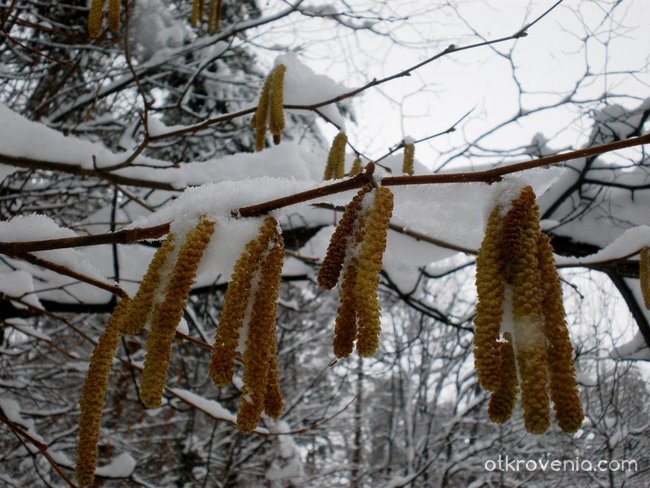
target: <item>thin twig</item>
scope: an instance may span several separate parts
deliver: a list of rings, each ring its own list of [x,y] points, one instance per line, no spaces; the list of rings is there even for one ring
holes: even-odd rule
[[[553,165],[576,159],[597,155],[616,150],[650,143],[650,133],[643,135],[561,154],[549,156],[482,171],[410,176],[388,176],[381,179],[381,184],[387,186],[478,182],[490,184],[500,181],[503,176],[536,168]],[[156,239],[169,232],[169,222],[152,227],[122,230],[112,233],[98,235],[37,241],[15,242],[0,242],[0,253],[14,255],[21,253],[53,249],[116,243],[126,244],[148,239]],[[284,197],[233,210],[232,215],[239,217],[251,217],[263,215],[273,210],[334,194],[359,188],[368,182],[371,177],[373,165],[369,164],[364,172],[348,179]]]

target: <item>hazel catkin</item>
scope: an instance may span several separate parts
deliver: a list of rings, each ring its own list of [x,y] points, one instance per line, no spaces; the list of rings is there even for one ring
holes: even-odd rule
[[[203,12],[203,0],[193,0],[192,6],[191,23],[192,27],[197,27],[202,20]]]
[[[169,265],[169,260],[174,250],[174,236],[171,232],[167,238],[161,245],[156,252],[153,257],[141,282],[140,286],[135,295],[128,308],[125,320],[122,321],[122,328],[121,333],[125,335],[132,335],[139,334],[143,329],[152,316],[154,305],[154,296],[164,288],[164,284],[162,280],[162,272],[165,267]]]
[[[280,415],[282,408],[278,377],[275,333],[275,323],[284,252],[282,238],[276,230],[272,246],[260,265],[260,282],[255,294],[243,358],[243,378],[244,382],[237,419],[237,427],[244,432],[251,432],[259,422],[262,411],[267,409],[276,416]],[[270,386],[272,397],[266,398]]]
[[[108,25],[110,30],[115,32],[119,30],[120,22],[121,0],[109,0],[108,19]]]
[[[80,411],[79,430],[77,448],[77,459],[75,469],[77,480],[80,486],[92,486],[94,479],[100,434],[101,416],[104,405],[105,396],[108,389],[110,372],[113,359],[120,340],[120,330],[128,308],[129,300],[124,298],[115,308],[93,352],[82,390],[80,402]]]
[[[539,257],[542,285],[542,306],[544,313],[544,330],[548,343],[548,359],[550,379],[550,391],[556,417],[559,426],[564,432],[572,433],[578,430],[582,423],[584,416],[578,393],[573,356],[573,348],[570,341],[562,299],[562,293],[560,281],[555,265],[550,240],[547,236],[541,235],[539,242]]]
[[[504,333],[504,341],[499,343],[500,367],[500,380],[498,388],[494,391],[491,397],[488,408],[488,413],[491,420],[496,423],[501,424],[507,421],[511,416],[516,402],[516,398],[518,390],[518,381],[511,333]]]
[[[358,335],[356,349],[360,356],[365,357],[373,355],[378,347],[381,329],[380,318],[380,307],[377,292],[384,253],[387,240],[388,229],[393,208],[393,194],[389,188],[381,186],[375,190],[375,198],[367,219],[365,234],[358,258],[358,268],[354,292],[355,296],[358,318]]]
[[[353,162],[349,175],[351,176],[355,176],[361,173],[363,169],[361,159],[358,155],[354,158]]]
[[[415,146],[413,142],[404,142],[404,148],[402,168],[402,173],[408,175],[414,175],[414,158]]]
[[[345,150],[347,142],[347,137],[345,133],[339,132],[335,137],[329,152],[323,179],[325,180],[336,179],[342,179],[345,175],[345,171],[344,167],[345,161]]]
[[[474,360],[479,382],[486,391],[496,391],[500,386],[501,357],[498,342],[503,310],[503,306],[505,287],[505,272],[500,250],[501,234],[500,207],[496,206],[490,214],[483,239],[476,262],[476,284],[478,299],[476,310],[474,340]]]
[[[249,242],[235,264],[231,279],[226,292],[212,352],[209,373],[215,385],[224,386],[231,382],[234,369],[236,350],[240,341],[240,331],[243,325],[248,304],[251,299],[251,289],[253,277],[257,271],[263,256],[276,232],[277,224],[274,219],[267,219],[261,226],[257,237]]]
[[[88,33],[91,38],[97,38],[101,35],[103,24],[103,13],[105,2],[105,0],[92,0],[91,3],[88,16]]]
[[[222,12],[222,0],[211,0],[209,12],[208,25],[208,33],[212,34],[217,32],[219,29],[221,20]]]
[[[266,132],[269,115],[269,107],[272,83],[271,76],[270,76],[265,79],[260,96],[257,108],[252,120],[251,124],[256,133],[256,151],[261,151],[264,149],[266,141]]]
[[[175,265],[166,288],[165,299],[158,305],[147,342],[147,352],[145,357],[141,388],[141,398],[145,406],[149,408],[158,408],[161,404],[162,396],[172,352],[172,343],[176,328],[181,319],[190,291],[193,282],[204,251],[207,246],[214,231],[215,223],[206,217],[202,217],[194,228],[189,231],[185,240],[179,251]]]
[[[270,131],[273,137],[273,141],[277,146],[281,141],[281,136],[285,126],[284,107],[284,94],[284,77],[286,70],[286,66],[280,63],[272,72],[269,76],[271,77],[270,124]]]
[[[542,311],[541,275],[538,261],[539,216],[536,204],[529,212],[523,229],[519,254],[512,265],[512,302],[514,341],[516,349],[516,357],[520,380],[520,384],[525,426],[528,431],[535,434],[543,434],[550,424],[549,394],[549,384],[547,342],[544,332],[544,322]]]
[[[518,197],[512,201],[512,206],[503,219],[502,225],[501,250],[505,262],[513,260],[518,256],[522,245],[521,241],[524,227],[531,209],[535,204],[535,195],[532,187],[526,186],[521,191]]]
[[[360,212],[364,196],[373,188],[369,185],[364,185],[348,204],[345,208],[343,215],[336,228],[330,240],[327,251],[320,268],[317,280],[322,289],[327,290],[334,288],[338,281],[351,237],[354,231],[354,227]]]

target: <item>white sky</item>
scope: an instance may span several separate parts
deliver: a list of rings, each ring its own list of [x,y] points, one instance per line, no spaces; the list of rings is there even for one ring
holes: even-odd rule
[[[650,79],[647,66],[650,54],[650,29],[646,26],[650,15],[650,2],[643,0],[626,0],[610,16],[602,9],[615,2],[567,0],[532,28],[527,38],[453,54],[420,69],[410,77],[392,81],[370,90],[353,103],[358,123],[348,123],[346,129],[352,142],[369,156],[377,158],[406,135],[419,139],[445,129],[469,110],[474,110],[456,133],[417,146],[416,157],[429,166],[440,164],[439,152],[449,148],[449,144],[462,145],[464,138],[472,138],[511,117],[518,109],[517,93],[509,60],[502,56],[514,48],[512,58],[523,88],[530,93],[521,100],[526,109],[559,100],[570,91],[589,65],[591,73],[620,72],[614,75],[591,77],[577,97],[584,101],[600,98],[604,93],[647,96]],[[274,29],[266,34],[283,37],[312,68],[352,87],[371,79],[390,75],[436,54],[452,43],[460,46],[479,41],[477,34],[489,39],[510,35],[551,6],[553,1],[487,1],[471,0],[452,2],[457,8],[440,6],[443,2],[415,1],[387,2],[382,15],[408,16],[408,20],[381,24],[397,41],[410,46],[399,46],[390,38],[334,27],[333,23],[303,19],[297,25]],[[552,139],[550,147],[580,146],[588,129],[588,121],[580,120],[578,110],[553,110],[524,119],[521,126],[510,126],[487,141],[487,146],[496,149],[525,146],[538,131]],[[363,0],[346,1],[352,10],[382,3]],[[585,46],[583,40],[588,33],[594,36]],[[340,12],[344,7],[337,1],[334,6]],[[627,70],[638,72],[635,76],[622,72]],[[481,162],[464,160],[463,164]],[[329,136],[335,131],[326,129]]]

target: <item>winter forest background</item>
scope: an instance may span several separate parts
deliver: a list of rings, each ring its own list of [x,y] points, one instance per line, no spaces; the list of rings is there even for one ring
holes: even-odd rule
[[[650,358],[650,314],[644,307],[639,284],[639,249],[650,244],[650,161],[647,152],[650,106],[650,8],[645,0],[545,1],[223,1],[218,31],[205,20],[191,26],[192,1],[123,0],[119,30],[88,38],[88,1],[1,0],[0,15],[0,487],[73,486],[79,397],[91,352],[118,298],[133,294],[169,222],[181,225],[203,213],[222,216],[179,326],[162,409],[145,410],[138,397],[146,333],[121,339],[102,420],[97,486],[198,487],[410,487],[571,486],[644,487],[650,485],[650,398],[647,363]],[[240,434],[233,424],[242,384],[216,389],[207,376],[209,354],[232,266],[260,219],[232,219],[229,212],[322,186],[329,145],[340,128],[348,133],[347,171],[356,155],[377,163],[376,176],[400,175],[404,141],[415,141],[416,175],[473,172],[587,148],[594,151],[509,177],[533,186],[560,271],[586,421],[574,436],[553,428],[540,437],[525,432],[520,412],[502,427],[490,422],[486,413],[488,397],[478,385],[472,357],[475,258],[498,184],[450,178],[451,183],[394,186],[395,206],[380,285],[383,330],[379,350],[372,358],[335,360],[331,340],[339,293],[320,291],[314,280],[336,222],[354,191],[339,192],[275,209],[287,248],[279,305],[277,338],[285,411],[277,422],[265,417],[254,434]],[[255,132],[249,127],[262,85],[274,64],[286,64],[284,103],[289,115],[281,143],[255,153]],[[488,471],[484,463],[505,456],[522,459],[637,460],[636,470],[582,471]],[[630,147],[610,152],[620,140]]]

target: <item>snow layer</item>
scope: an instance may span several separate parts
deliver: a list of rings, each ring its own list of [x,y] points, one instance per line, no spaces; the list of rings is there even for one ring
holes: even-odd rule
[[[135,459],[128,453],[123,453],[112,459],[109,464],[99,467],[95,471],[95,475],[108,478],[127,478],[133,474],[137,463]]]
[[[0,293],[12,298],[16,298],[18,300],[11,300],[14,305],[18,308],[26,308],[27,305],[37,308],[42,308],[40,303],[34,291],[34,283],[30,274],[24,271],[17,271],[9,273],[0,273]]]
[[[284,64],[287,68],[284,80],[284,105],[310,105],[328,100],[350,91],[350,89],[337,82],[325,75],[317,74],[310,68],[300,61],[294,53],[289,53],[278,56],[275,60],[274,66]],[[321,113],[340,128],[344,128],[345,122],[338,109],[335,105],[331,104],[318,108]],[[311,112],[295,111],[304,114],[312,114]]]
[[[214,418],[231,422],[236,424],[236,415],[232,413],[221,405],[220,403],[214,400],[207,399],[199,395],[188,390],[176,388],[170,388],[170,390],[174,395],[195,406],[207,414]]]

